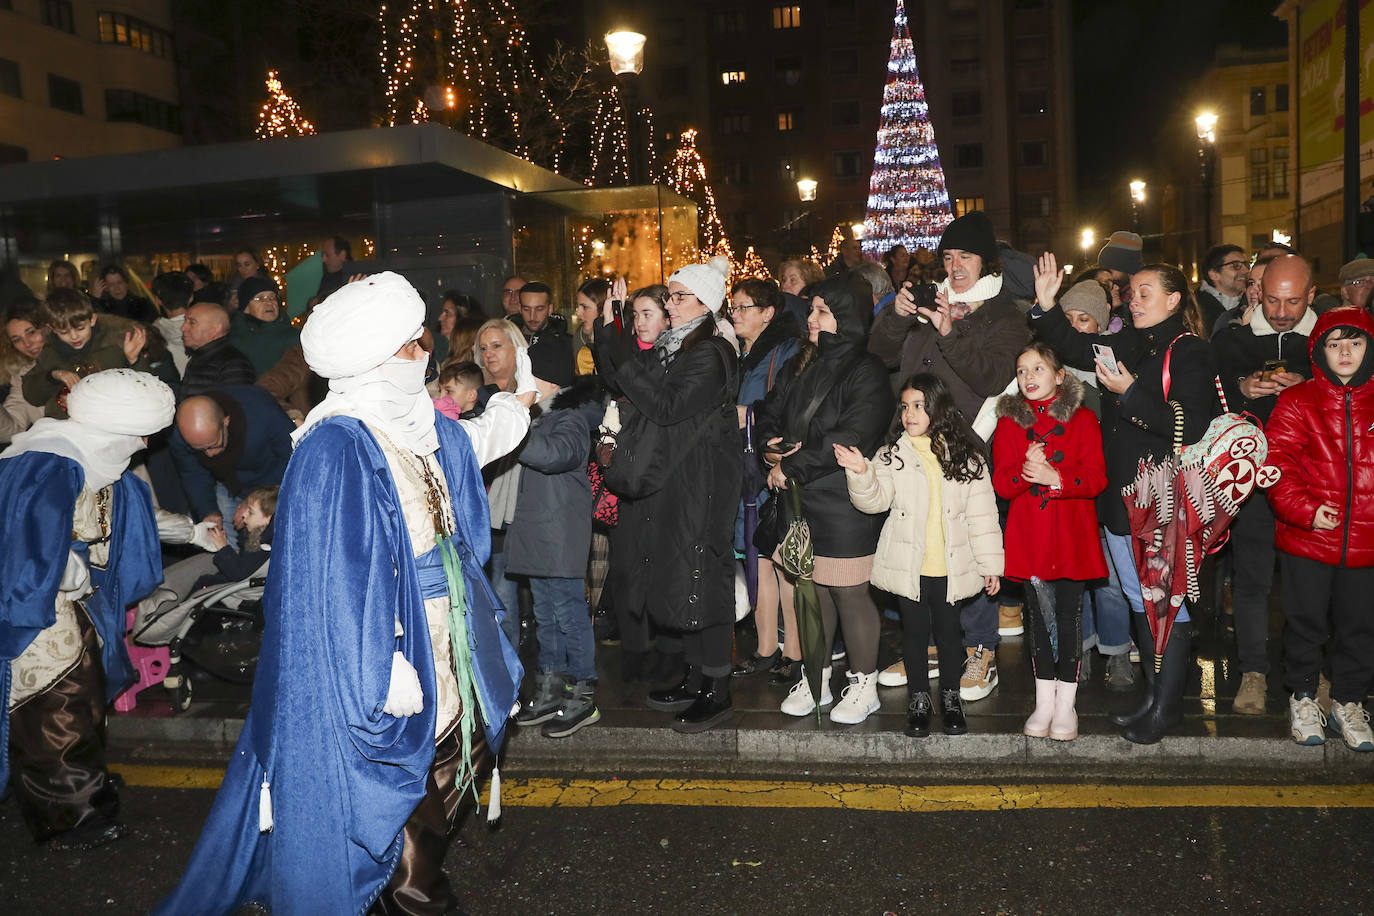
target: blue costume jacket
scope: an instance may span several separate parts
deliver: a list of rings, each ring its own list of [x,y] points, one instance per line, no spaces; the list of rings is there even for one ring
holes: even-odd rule
[[[180,916],[229,913],[246,902],[257,902],[279,913],[364,913],[389,881],[402,849],[404,824],[423,796],[435,749],[435,673],[417,566],[386,458],[368,429],[357,419],[336,416],[320,423],[300,442],[287,469],[274,526],[276,530],[264,602],[266,624],[251,708],[220,790],[180,885],[152,912]],[[500,611],[480,570],[490,551],[487,500],[476,458],[463,427],[439,415],[439,459],[449,486],[469,603],[469,639],[489,746],[497,752],[522,673],[517,657],[499,631]],[[424,693],[424,711],[408,718],[384,714],[393,653],[400,650],[417,670]],[[259,832],[259,792],[264,779],[269,783],[275,829]],[[405,635],[395,638],[395,620],[399,619]]]
[[[86,544],[72,541],[73,513],[85,479],[83,468],[72,459],[34,450],[0,461],[0,583],[0,702],[4,703],[0,723],[0,788],[9,782],[8,732],[11,661],[20,655],[39,633],[56,622],[56,598],[71,548],[84,555]],[[107,703],[132,683],[134,676],[124,638],[127,606],[147,595],[162,581],[161,555],[150,492],[144,481],[126,472],[113,484],[107,569],[90,568],[91,583],[97,590],[85,601],[86,611],[101,639]]]

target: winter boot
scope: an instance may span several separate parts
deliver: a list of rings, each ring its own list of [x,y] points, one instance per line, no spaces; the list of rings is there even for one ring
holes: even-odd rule
[[[911,737],[920,738],[929,736],[931,725],[932,701],[931,695],[928,690],[917,690],[911,694],[907,714],[907,725],[906,734]]]
[[[968,729],[965,714],[962,708],[961,691],[957,688],[941,689],[943,731],[947,735],[962,735],[967,733]]]
[[[797,684],[793,686],[788,695],[781,704],[780,710],[785,714],[797,717],[807,716],[817,708],[817,704],[811,692],[804,667],[801,677]],[[828,666],[822,671],[820,707],[825,707],[833,702],[830,683],[832,669]]]
[[[1155,674],[1153,701],[1147,712],[1127,726],[1123,734],[1127,740],[1140,744],[1151,744],[1159,742],[1167,731],[1178,725],[1182,720],[1182,701],[1184,686],[1190,661],[1191,639],[1191,627],[1184,624],[1173,627],[1163,656],[1160,671]]]
[[[1054,740],[1065,741],[1076,739],[1078,732],[1078,719],[1075,707],[1075,703],[1078,684],[1076,680],[1071,682],[1056,681],[1056,688],[1054,696],[1053,715],[1049,730],[1049,737]]]
[[[1049,735],[1051,722],[1054,712],[1057,680],[1036,678],[1035,682],[1036,690],[1036,699],[1034,711],[1026,721],[1022,733],[1030,737],[1043,738]]]
[[[580,680],[564,689],[563,702],[553,718],[542,725],[541,734],[548,738],[561,738],[569,736],[585,726],[595,724],[601,717],[593,699],[597,681],[593,680]]]
[[[1109,717],[1112,724],[1122,727],[1129,726],[1146,714],[1153,704],[1155,688],[1155,679],[1153,639],[1146,614],[1132,612],[1133,627],[1143,675],[1144,693],[1141,702],[1123,714],[1114,714]]]
[[[702,688],[703,677],[699,668],[689,665],[680,682],[666,689],[650,691],[645,701],[649,707],[663,712],[678,712],[686,709],[694,703]]]
[[[704,732],[730,719],[734,713],[730,689],[730,676],[726,675],[717,677],[702,676],[700,689],[693,703],[674,717],[672,728],[677,732],[690,734]]]
[[[878,675],[876,671],[865,674],[852,672],[847,673],[849,683],[843,690],[840,701],[830,711],[830,721],[843,725],[852,725],[862,723],[871,714],[878,711],[880,705],[877,694],[877,679]]]
[[[562,674],[555,672],[539,672],[536,676],[535,693],[524,702],[515,717],[517,723],[523,725],[533,725],[542,723],[553,718],[561,707],[563,700],[564,680]]]

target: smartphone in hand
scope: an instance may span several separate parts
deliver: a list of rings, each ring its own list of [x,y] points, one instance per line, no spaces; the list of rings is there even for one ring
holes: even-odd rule
[[[1113,351],[1112,347],[1094,343],[1092,348],[1096,359],[1102,363],[1107,373],[1114,376],[1120,374],[1118,367],[1118,363]]]

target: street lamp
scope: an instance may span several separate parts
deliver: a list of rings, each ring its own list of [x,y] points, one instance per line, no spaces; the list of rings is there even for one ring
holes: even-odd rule
[[[648,164],[645,160],[646,143],[643,134],[648,119],[641,117],[638,101],[639,91],[639,75],[643,69],[646,38],[642,33],[624,30],[607,33],[604,38],[609,58],[609,64],[625,96],[626,140],[629,146],[627,157],[630,171],[630,184],[641,185],[648,182]]]
[[[808,178],[801,178],[796,183],[800,200],[804,202],[815,201],[817,196],[818,181]]]
[[[1212,206],[1212,196],[1211,179],[1215,156],[1216,130],[1219,118],[1214,111],[1201,111],[1195,117],[1196,134],[1198,143],[1198,156],[1203,195],[1203,211],[1198,249],[1205,249],[1211,236]]]
[[[1140,212],[1146,198],[1146,182],[1141,179],[1134,179],[1129,182],[1129,188],[1132,205],[1133,230],[1139,235],[1140,229]]]
[[[861,241],[864,239],[866,232],[866,225],[862,222],[856,222],[851,225],[851,228],[852,237],[857,241]]]
[[[1085,261],[1095,244],[1095,231],[1091,228],[1085,228],[1081,230],[1080,243],[1080,248],[1084,251]]]

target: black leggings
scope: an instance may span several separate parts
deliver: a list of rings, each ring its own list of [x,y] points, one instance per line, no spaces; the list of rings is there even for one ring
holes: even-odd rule
[[[705,627],[696,631],[658,630],[655,640],[658,649],[665,654],[682,653],[686,664],[699,669],[706,677],[727,677],[731,670],[731,655],[733,647],[733,623],[724,623]]]
[[[861,674],[874,673],[877,669],[878,646],[881,624],[879,613],[870,595],[868,582],[860,585],[846,587],[824,586],[818,585],[817,589],[824,628],[825,646],[832,646],[837,626],[841,627],[844,635],[850,671]]]
[[[1085,583],[1078,580],[1061,579],[1045,581],[1039,589],[1027,582],[1024,589],[1027,608],[1031,610],[1032,661],[1036,679],[1056,679],[1070,684],[1077,681],[1081,656],[1082,602]],[[1057,626],[1058,657],[1056,661],[1044,617],[1046,610],[1040,606],[1040,589],[1047,590],[1052,597]]]
[[[921,599],[914,600],[897,595],[903,630],[903,649],[906,662],[909,692],[915,694],[929,691],[924,661],[933,631],[939,661],[941,690],[957,689],[966,655],[963,646],[959,607],[947,601],[947,578],[922,576],[920,580]]]

